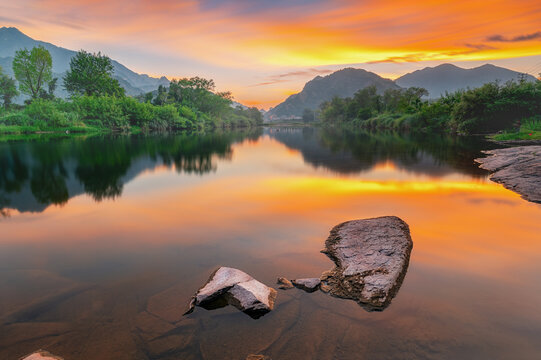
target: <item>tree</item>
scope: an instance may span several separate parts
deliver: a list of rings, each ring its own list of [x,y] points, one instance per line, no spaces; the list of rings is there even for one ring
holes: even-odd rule
[[[11,103],[13,97],[18,95],[18,92],[16,88],[15,80],[2,73],[2,69],[0,66],[0,99],[2,100],[4,108],[8,108]]]
[[[46,91],[43,89],[40,90],[39,98],[48,100],[52,100],[56,99],[54,93],[57,87],[57,84],[58,78],[54,77],[48,84],[48,90]]]
[[[125,91],[120,85],[118,81],[112,77],[114,69],[112,62],[110,58],[100,53],[91,53],[81,50],[70,60],[70,68],[67,72],[63,80],[65,89],[73,96],[81,95],[94,96],[108,95],[115,96],[124,96]]]
[[[4,108],[8,108],[12,102],[13,97],[17,96],[18,92],[16,86],[15,80],[11,78],[4,74],[0,74],[0,99],[2,100]]]
[[[312,109],[306,108],[305,108],[302,115],[303,122],[311,122],[315,121],[315,113]]]
[[[14,59],[12,64],[15,77],[19,83],[19,87],[20,91],[31,96],[33,100],[39,96],[44,84],[49,82],[52,78],[52,59],[50,53],[42,46],[37,46],[30,51],[26,49],[16,51]]]

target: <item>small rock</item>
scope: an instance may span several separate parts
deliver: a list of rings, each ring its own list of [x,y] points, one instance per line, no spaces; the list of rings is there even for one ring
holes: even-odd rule
[[[54,355],[44,350],[38,350],[38,351],[23,357],[19,359],[22,360],[63,360],[63,358]]]
[[[273,309],[277,293],[275,289],[268,287],[242,271],[237,269],[225,267],[221,267],[213,272],[209,279],[202,288],[201,287],[192,298],[188,309],[185,314],[192,313],[196,305],[208,309],[214,309],[229,305],[233,306],[247,314],[253,318],[258,318],[265,314]]]
[[[251,354],[246,357],[246,360],[271,360],[271,358],[267,356],[261,355],[257,355]]]
[[[298,288],[310,293],[318,290],[320,286],[321,282],[319,278],[302,278],[304,279],[300,279],[292,280],[293,285]]]
[[[289,289],[294,288],[294,286],[291,281],[283,277],[279,277],[277,280],[277,284],[279,284],[279,288],[284,290],[288,290]]]

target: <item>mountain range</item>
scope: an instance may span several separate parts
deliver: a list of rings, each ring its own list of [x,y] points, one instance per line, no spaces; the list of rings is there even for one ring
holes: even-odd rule
[[[362,69],[348,68],[337,71],[324,77],[318,76],[306,83],[302,91],[289,97],[283,102],[268,111],[266,115],[267,119],[277,119],[301,116],[305,108],[316,110],[322,102],[330,100],[334,97],[351,97],[354,93],[363,88],[374,85],[380,94],[390,88],[398,88],[421,87],[427,89],[429,93],[428,98],[435,99],[448,92],[453,92],[460,89],[476,88],[490,82],[499,81],[503,83],[512,80],[519,80],[523,74],[518,72],[488,64],[467,70],[451,64],[443,64],[435,67],[429,67],[406,74],[393,81]],[[534,77],[526,74],[525,81],[537,81]]]
[[[76,51],[63,48],[46,42],[35,40],[13,27],[0,27],[0,65],[5,73],[13,77],[12,64],[13,58],[17,50],[25,48],[29,49],[40,45],[47,49],[51,54],[53,66],[52,69],[54,76],[59,78],[59,85],[61,85],[61,79],[69,68],[70,59],[76,54]],[[145,74],[139,74],[129,69],[117,61],[113,60],[114,72],[114,76],[125,90],[127,94],[132,96],[155,90],[161,85],[168,86],[170,81],[165,77],[157,78],[149,76]],[[56,95],[60,97],[66,97],[67,93],[63,90],[62,86],[58,86]]]
[[[334,97],[349,97],[359,90],[368,86],[375,85],[379,93],[383,93],[386,89],[397,89],[400,87],[391,80],[383,78],[376,74],[362,69],[346,68],[323,77],[318,76],[306,83],[303,89],[300,93],[294,94],[288,97],[284,102],[269,110],[267,116],[281,117],[296,116],[301,116],[305,108],[316,109],[322,102],[330,100]]]

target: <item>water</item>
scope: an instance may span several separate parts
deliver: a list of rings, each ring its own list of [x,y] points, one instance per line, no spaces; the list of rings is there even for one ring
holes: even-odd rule
[[[265,354],[274,359],[538,359],[541,352],[541,207],[488,180],[487,175],[471,161],[490,145],[476,139],[452,139],[433,137],[424,140],[387,134],[355,134],[344,130],[324,131],[308,128],[275,128],[250,131],[196,135],[115,137],[0,143],[0,359],[16,359],[41,347],[67,359],[244,359],[249,354]],[[190,297],[218,265],[240,268],[270,286],[279,277],[315,277],[333,265],[320,251],[330,229],[341,221],[387,215],[398,215],[410,225],[414,246],[405,280],[390,306],[382,312],[367,312],[354,302],[333,298],[319,292],[308,294],[299,290],[279,291],[275,310],[256,320],[230,307],[209,311],[199,308],[189,316],[181,317]]]

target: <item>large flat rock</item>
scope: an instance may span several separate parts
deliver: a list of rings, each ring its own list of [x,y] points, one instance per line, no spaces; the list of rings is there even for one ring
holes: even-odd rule
[[[413,244],[411,238],[408,225],[398,217],[387,216],[377,218],[349,221],[338,225],[332,229],[322,252],[329,256],[335,263],[335,268],[321,275],[321,290],[337,297],[355,300],[367,310],[382,310],[388,306],[400,287],[406,273]]]
[[[508,189],[520,194],[524,199],[532,202],[541,203],[541,146],[520,146],[508,148],[486,151],[483,152],[489,157],[474,159],[482,168],[492,172],[490,179],[495,182],[500,183]]]
[[[231,305],[244,312],[254,318],[258,318],[273,309],[277,293],[275,289],[269,287],[242,271],[234,268],[225,267],[221,267],[212,273],[209,279],[196,293],[192,298],[186,314],[192,313],[196,305],[208,309],[216,309],[227,305]]]
[[[19,359],[22,360],[63,360],[62,358],[54,355],[44,350],[38,350],[38,351],[23,357]]]

